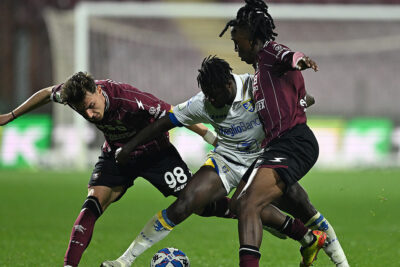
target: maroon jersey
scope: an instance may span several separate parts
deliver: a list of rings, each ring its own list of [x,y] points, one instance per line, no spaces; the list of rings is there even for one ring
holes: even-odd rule
[[[306,106],[305,101],[306,92],[303,78],[301,72],[294,69],[293,58],[298,58],[303,54],[298,52],[294,53],[288,48],[273,41],[265,42],[264,48],[258,54],[257,66],[254,78],[253,87],[253,93],[254,99],[258,113],[263,123],[266,138],[264,141],[264,145],[293,127],[298,124],[305,123],[306,119],[305,110]]]
[[[106,140],[103,146],[105,152],[114,152],[117,148],[122,146],[128,141],[137,133],[146,126],[164,115],[171,110],[171,105],[162,101],[151,94],[143,92],[128,84],[120,83],[110,80],[96,80],[95,83],[101,86],[103,94],[106,100],[106,105],[103,119],[99,122],[93,122],[98,129],[103,132]],[[168,132],[160,134],[156,139],[136,148],[131,154],[134,157],[159,151],[161,149],[170,145]],[[60,96],[60,92],[62,84],[53,87],[51,98],[54,102],[62,103]]]

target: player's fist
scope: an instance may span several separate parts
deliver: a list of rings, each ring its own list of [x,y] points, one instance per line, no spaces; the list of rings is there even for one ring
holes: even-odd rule
[[[297,61],[296,68],[298,70],[304,70],[308,68],[312,68],[314,71],[318,71],[318,66],[315,61],[314,61],[310,58],[307,56],[303,56]]]
[[[117,164],[123,165],[126,164],[129,158],[129,152],[128,152],[122,147],[121,147],[117,149],[115,153],[115,157]]]
[[[0,117],[0,126],[6,125],[8,123],[14,119],[13,115],[10,113],[6,114],[1,114]]]

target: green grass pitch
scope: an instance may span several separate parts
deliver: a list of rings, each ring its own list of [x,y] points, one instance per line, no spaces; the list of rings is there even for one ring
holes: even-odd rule
[[[33,266],[61,266],[72,226],[86,196],[89,173],[68,173],[0,170],[0,267]],[[330,171],[313,170],[301,182],[308,192],[313,203],[328,219],[334,227],[347,254],[351,266],[369,267],[400,266],[400,193],[400,170]],[[91,244],[83,255],[80,266],[98,266],[104,260],[117,258],[124,251],[146,222],[159,210],[166,207],[172,202],[173,198],[166,199],[144,180],[138,179],[136,183],[119,202],[112,205],[97,222]],[[237,222],[233,220],[210,218],[202,218],[194,215],[178,227],[165,239],[157,244],[139,257],[133,266],[148,266],[152,255],[158,250],[164,247],[176,247],[187,253],[193,267],[238,266],[238,251]],[[298,266],[300,258],[297,243],[290,240],[280,240],[265,232],[261,249],[261,266],[287,267]],[[315,266],[333,266],[322,250]]]

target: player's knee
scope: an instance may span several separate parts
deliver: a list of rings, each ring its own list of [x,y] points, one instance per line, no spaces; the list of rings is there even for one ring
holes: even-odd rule
[[[100,203],[97,197],[93,196],[88,196],[83,205],[82,204],[82,209],[87,209],[91,211],[97,218],[100,217],[103,211]]]

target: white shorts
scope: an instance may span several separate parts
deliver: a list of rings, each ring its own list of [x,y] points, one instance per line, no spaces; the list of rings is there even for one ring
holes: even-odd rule
[[[224,185],[228,195],[234,188],[237,187],[240,181],[247,170],[252,163],[253,162],[249,162],[249,166],[245,166],[229,161],[225,158],[219,154],[212,151],[207,154],[208,158],[204,165],[213,167],[215,169]]]

